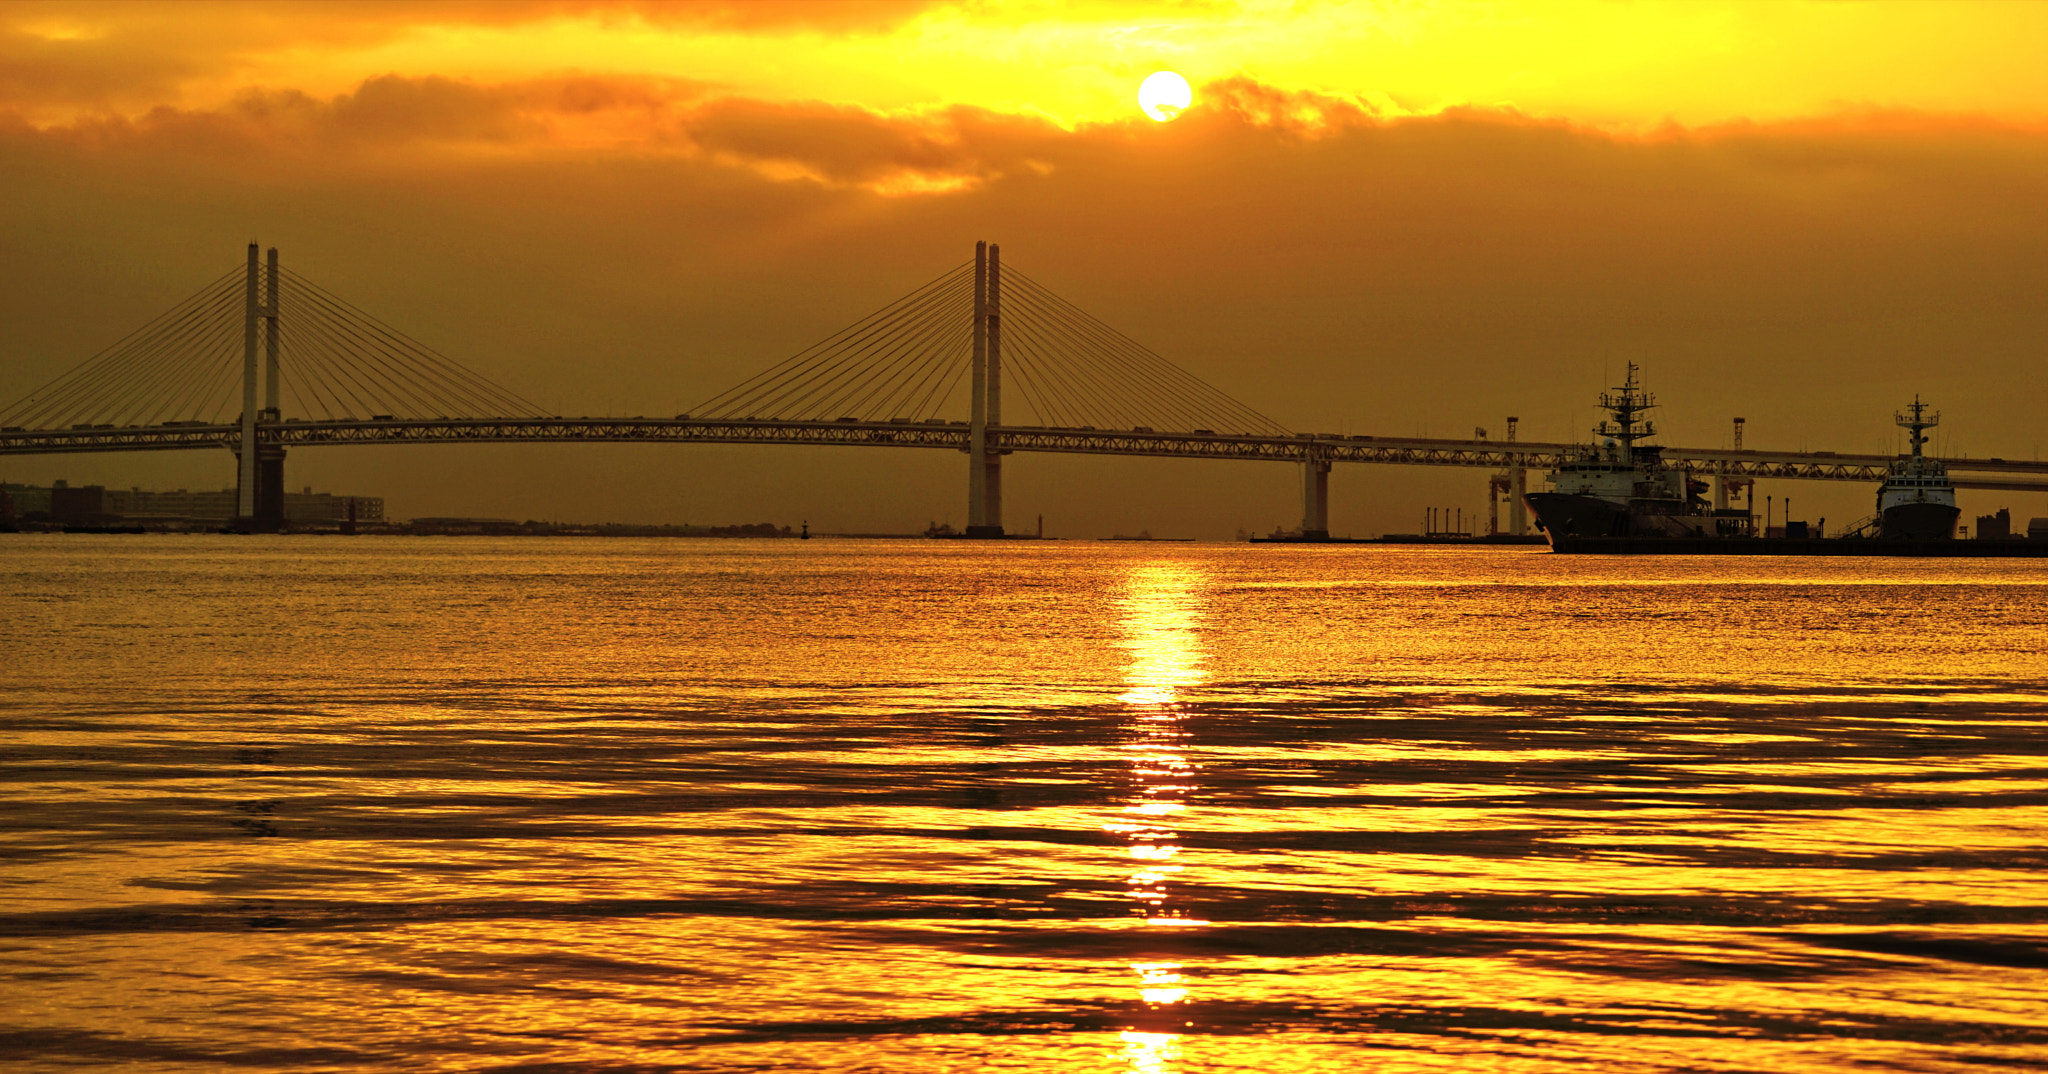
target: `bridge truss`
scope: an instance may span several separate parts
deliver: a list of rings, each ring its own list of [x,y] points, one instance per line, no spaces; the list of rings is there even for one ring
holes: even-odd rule
[[[966,452],[971,444],[969,426],[957,421],[797,421],[670,418],[577,418],[538,416],[529,418],[278,421],[258,424],[264,442],[287,448],[369,444],[554,443],[762,444],[936,449]],[[1272,436],[1040,427],[1000,427],[992,430],[999,451],[1305,463],[1317,459],[1335,463],[1511,469],[1553,469],[1576,446],[1556,443],[1311,435]],[[216,449],[239,451],[241,428],[234,424],[173,423],[159,426],[102,426],[62,430],[10,430],[0,433],[0,455]],[[1891,457],[1666,448],[1668,463],[1694,475],[1878,483],[1887,471]],[[2048,463],[1960,458],[1945,460],[1962,488],[2048,490],[2048,481],[2023,481],[2023,475],[2048,474]]]

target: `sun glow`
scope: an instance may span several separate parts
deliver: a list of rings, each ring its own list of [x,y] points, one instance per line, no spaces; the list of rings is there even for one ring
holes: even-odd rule
[[[1179,74],[1169,71],[1159,71],[1147,77],[1139,88],[1138,101],[1145,113],[1155,121],[1168,122],[1178,117],[1192,102],[1192,91],[1188,82]]]
[[[1500,109],[1622,131],[1790,119],[1868,109],[1984,115],[2030,125],[2048,122],[2048,71],[2032,45],[2048,32],[2048,5],[1963,2],[1766,5],[1732,0],[1652,0],[1620,6],[1600,0],[1550,0],[1521,6],[1466,0],[1300,3],[1290,0],[1218,0],[1154,18],[1142,5],[1054,5],[996,0],[921,4],[571,5],[328,4],[295,9],[294,17],[249,21],[233,3],[106,5],[56,1],[0,7],[0,33],[64,47],[44,59],[78,76],[45,76],[0,87],[0,110],[40,125],[96,122],[109,113],[139,118],[156,108],[230,110],[256,92],[336,101],[375,79],[431,80],[490,91],[576,75],[585,104],[608,96],[646,101],[659,121],[724,98],[792,106],[814,103],[894,117],[933,115],[955,106],[1040,118],[1066,128],[1128,119],[1130,57],[1173,64],[1216,90],[1205,105],[1225,106],[1228,80],[1363,103],[1376,116],[1430,115],[1452,108]],[[1165,123],[1192,103],[1185,79],[1162,70],[1144,84],[1170,80],[1181,97],[1139,98],[1146,115]]]

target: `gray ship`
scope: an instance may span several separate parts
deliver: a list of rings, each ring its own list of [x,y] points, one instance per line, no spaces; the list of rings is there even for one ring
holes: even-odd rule
[[[1559,537],[1725,537],[1753,535],[1754,521],[1748,510],[1716,510],[1700,495],[1709,487],[1663,462],[1661,447],[1640,443],[1655,435],[1654,424],[1643,415],[1656,406],[1653,395],[1640,387],[1637,366],[1630,362],[1624,385],[1601,395],[1600,404],[1611,416],[1593,429],[1599,440],[1576,451],[1548,475],[1552,491],[1529,493],[1523,498],[1554,548]]]

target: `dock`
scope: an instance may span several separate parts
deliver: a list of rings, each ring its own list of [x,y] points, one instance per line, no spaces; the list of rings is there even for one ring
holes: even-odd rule
[[[1690,538],[1556,536],[1552,542],[1552,552],[1567,554],[1624,555],[1721,555],[1996,558],[2048,558],[2048,541],[2026,540],[1991,540],[1844,538],[1714,537]]]

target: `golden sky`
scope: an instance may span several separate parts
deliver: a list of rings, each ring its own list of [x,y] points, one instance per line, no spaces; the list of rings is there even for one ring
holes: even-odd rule
[[[1033,277],[1294,429],[1462,436],[1516,412],[1535,438],[1581,436],[1604,373],[1638,360],[1665,399],[1670,442],[1712,444],[1744,413],[1753,446],[1886,449],[1891,410],[1917,390],[1944,403],[1955,450],[2024,456],[2037,448],[2041,401],[2024,389],[2048,354],[2048,206],[2048,3],[415,3],[5,3],[0,8],[0,230],[13,255],[0,271],[0,394],[12,400],[235,264],[252,235],[351,300],[565,413],[679,411],[905,293],[992,237]],[[815,493],[857,527],[919,527],[956,506],[949,460],[890,463],[917,478],[820,494],[790,456],[758,451],[724,480],[687,481],[640,461],[541,494],[488,468],[434,486],[413,467],[307,453],[306,475],[384,482],[417,513],[540,514],[533,501],[568,495],[567,516],[747,521]],[[1255,467],[1190,470],[1186,482],[1238,482],[1230,496],[1160,492],[1150,509],[1211,536],[1285,520],[1289,479]],[[1385,495],[1336,500],[1338,517],[1441,487],[1473,500],[1474,473],[1374,470]],[[1188,76],[1196,107],[1163,126],[1138,112],[1137,83],[1160,68]],[[36,463],[124,483],[135,459]],[[1182,500],[1246,501],[1271,485],[1273,504],[1203,515]],[[190,459],[161,464],[204,486],[213,471]],[[1048,476],[1095,462],[1033,460]],[[1104,532],[1152,524],[1101,513]],[[1405,500],[1386,526],[1413,528]]]
[[[2038,48],[2048,37],[2048,4],[2009,3],[1331,2],[1195,0],[1179,3],[670,2],[160,2],[137,3],[16,2],[3,7],[6,109],[39,126],[109,115],[133,117],[157,107],[212,111],[246,95],[296,92],[331,101],[373,79],[441,77],[489,88],[576,79],[640,87],[643,103],[675,108],[710,97],[842,105],[898,116],[962,106],[1045,118],[1064,127],[1130,120],[1135,84],[1154,69],[1175,69],[1196,83],[1245,78],[1279,90],[1335,95],[1390,117],[1476,106],[1627,131],[1897,110],[1985,116],[2032,125],[2048,114],[2048,72]]]

